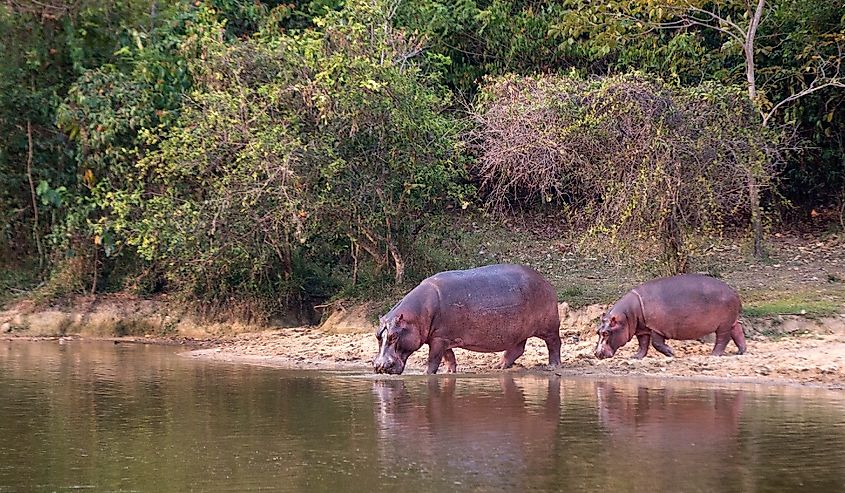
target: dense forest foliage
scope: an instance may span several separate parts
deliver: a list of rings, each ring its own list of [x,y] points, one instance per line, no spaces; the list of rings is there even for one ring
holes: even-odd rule
[[[839,0],[615,0],[597,3],[586,0],[318,0],[287,3],[252,0],[175,1],[5,0],[0,5],[0,262],[7,271],[28,271],[49,298],[72,293],[129,290],[140,295],[166,291],[213,303],[247,302],[267,313],[420,278],[455,262],[434,252],[460,210],[520,212],[556,208],[594,219],[587,233],[617,239],[619,231],[652,232],[656,224],[668,261],[676,271],[686,268],[691,234],[750,228],[757,242],[766,224],[797,211],[839,206],[845,199],[845,82],[840,66],[845,44],[845,5]]]

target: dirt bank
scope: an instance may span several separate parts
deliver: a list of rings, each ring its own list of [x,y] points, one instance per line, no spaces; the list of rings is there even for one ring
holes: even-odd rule
[[[145,299],[119,294],[90,296],[76,296],[51,305],[39,305],[30,300],[21,300],[0,311],[0,336],[10,337],[48,337],[79,336],[99,338],[130,337],[158,338],[162,340],[177,339],[195,339],[212,340],[217,337],[263,330],[268,326],[241,320],[226,320],[212,321],[204,319],[180,303],[172,302],[163,296],[152,299]]]
[[[748,352],[741,356],[711,357],[712,339],[703,341],[670,341],[678,357],[668,358],[652,350],[641,362],[630,358],[636,351],[636,341],[629,343],[612,359],[600,361],[593,357],[595,321],[605,307],[599,304],[573,310],[561,303],[563,349],[562,366],[554,372],[563,375],[597,376],[624,375],[730,381],[748,381],[816,385],[845,389],[845,314],[817,319],[795,316],[774,317],[763,319],[746,320],[749,343]],[[339,332],[330,324],[322,328],[299,328],[272,330],[239,335],[224,341],[216,347],[191,351],[190,357],[300,369],[341,369],[369,371],[371,359],[378,349],[371,327],[360,327],[356,332],[343,322]],[[487,354],[456,350],[459,373],[497,373],[492,367],[501,354]],[[547,366],[547,352],[541,340],[531,339],[513,371],[552,371]],[[419,374],[423,372],[427,351],[425,347],[409,358],[406,374]],[[349,319],[361,318],[353,310],[347,310]],[[730,345],[728,350],[734,353],[735,347]]]

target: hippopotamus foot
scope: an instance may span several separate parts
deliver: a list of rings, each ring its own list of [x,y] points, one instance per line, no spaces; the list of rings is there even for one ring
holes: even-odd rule
[[[665,343],[665,338],[661,335],[653,332],[651,335],[651,343],[654,348],[663,354],[669,357],[674,357],[674,353],[670,346]]]
[[[730,333],[726,331],[718,331],[716,334],[716,341],[713,349],[710,356],[723,356],[727,345],[730,340]]]
[[[443,355],[442,362],[446,364],[446,369],[447,373],[456,373],[457,367],[456,358],[454,353],[451,348],[445,351]]]
[[[642,334],[637,336],[639,346],[639,350],[633,357],[633,359],[643,359],[646,355],[648,351],[651,339],[651,334]]]
[[[500,362],[494,367],[500,369],[506,369],[512,367],[513,363],[524,353],[525,347],[527,340],[523,340],[522,342],[511,348],[505,351]]]

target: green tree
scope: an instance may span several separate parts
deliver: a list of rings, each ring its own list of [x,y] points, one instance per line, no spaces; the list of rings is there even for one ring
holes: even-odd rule
[[[184,102],[179,120],[160,138],[149,132],[149,144],[156,149],[138,163],[149,185],[130,241],[145,258],[164,264],[170,284],[197,295],[219,299],[245,292],[256,298],[289,300],[304,296],[326,296],[346,282],[342,277],[314,286],[309,279],[343,265],[348,251],[364,251],[377,271],[390,266],[395,283],[403,283],[416,234],[426,223],[426,214],[449,200],[460,200],[472,191],[462,184],[463,171],[456,119],[444,112],[451,99],[440,83],[438,73],[422,71],[417,60],[421,55],[419,40],[393,27],[391,12],[382,2],[351,2],[342,10],[315,20],[317,28],[290,35],[273,23],[250,39],[226,44],[217,25],[192,36],[202,54],[189,66],[197,87]],[[437,59],[427,59],[426,67],[436,67]]]
[[[78,169],[74,160],[74,147],[56,124],[57,109],[76,78],[87,70],[116,59],[115,52],[124,46],[144,43],[159,21],[154,13],[156,2],[151,0],[134,0],[129,2],[29,2],[4,2],[0,7],[0,50],[4,55],[0,63],[0,172],[4,181],[0,198],[0,219],[4,228],[0,240],[0,252],[11,252],[21,262],[32,257],[31,251],[36,250],[39,264],[44,266],[51,249],[43,240],[46,234],[63,221],[63,209],[75,194],[77,182],[82,184],[85,169]],[[32,228],[20,228],[23,223],[30,223]]]

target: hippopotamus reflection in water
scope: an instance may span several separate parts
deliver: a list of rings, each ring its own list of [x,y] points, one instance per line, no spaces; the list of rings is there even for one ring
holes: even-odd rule
[[[729,341],[733,340],[742,355],[747,350],[742,326],[738,319],[741,309],[740,299],[736,291],[722,281],[706,275],[688,274],[653,280],[636,287],[622,297],[601,320],[598,332],[599,339],[594,355],[601,359],[612,357],[618,349],[636,336],[639,343],[639,350],[633,358],[641,359],[646,356],[650,342],[656,350],[668,356],[674,356],[672,349],[665,343],[665,339],[697,339],[711,333],[716,332],[716,341],[711,355],[722,356]]]
[[[555,450],[561,416],[561,377],[539,378],[522,377],[516,380],[506,372],[495,381],[488,379],[462,379],[451,377],[427,380],[381,379],[373,381],[373,391],[376,401],[374,408],[382,466],[388,471],[415,469],[425,473],[434,471],[446,481],[444,488],[454,490],[453,479],[459,479],[465,485],[457,489],[473,490],[472,483],[484,490],[516,490],[539,471],[554,472],[557,458],[548,451]]]
[[[605,448],[610,455],[606,460],[614,466],[614,473],[636,482],[641,479],[649,484],[643,491],[681,491],[693,484],[699,491],[725,491],[724,482],[744,468],[743,464],[736,459],[742,455],[739,439],[746,394],[743,390],[712,389],[689,387],[679,384],[661,388],[651,388],[642,384],[595,382],[595,391],[599,424],[607,433]],[[725,467],[702,467],[700,459],[704,457]],[[631,457],[641,458],[632,462]]]
[[[446,362],[448,372],[455,372],[457,365],[453,348],[464,348],[472,351],[491,352],[505,351],[498,367],[507,369],[523,354],[528,337],[537,337],[545,341],[549,352],[549,362],[553,367],[560,364],[559,316],[555,289],[536,271],[526,266],[512,265],[493,265],[469,270],[441,272],[424,280],[410,292],[381,319],[376,334],[379,344],[379,352],[372,363],[377,373],[401,374],[409,356],[424,344],[430,345],[426,371],[427,375],[436,373],[442,361]]]

